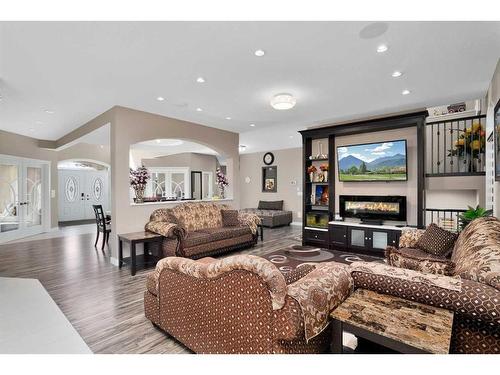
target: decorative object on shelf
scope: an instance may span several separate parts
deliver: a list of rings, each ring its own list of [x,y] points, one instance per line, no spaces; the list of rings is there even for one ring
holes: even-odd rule
[[[262,192],[277,192],[277,167],[273,166],[274,167],[263,167],[262,170]]]
[[[494,109],[494,128],[493,132],[494,146],[495,172],[495,180],[500,182],[500,99]]]
[[[465,164],[470,163],[470,167],[466,169],[472,172],[477,172],[479,169],[479,165],[481,162],[481,158],[484,153],[486,141],[485,132],[481,123],[475,120],[470,127],[463,129],[451,129],[450,133],[456,131],[460,134],[458,138],[455,142],[453,148],[448,150],[447,157],[457,156],[462,163]]]
[[[263,160],[263,161],[265,165],[269,165],[273,164],[274,160],[274,154],[270,152],[268,152],[264,155]]]
[[[306,214],[306,226],[310,227],[321,228],[328,228],[328,225],[329,217],[328,213],[313,213],[311,212]]]
[[[322,164],[320,165],[320,169],[322,172],[321,174],[322,178],[320,178],[321,182],[328,182],[328,178],[329,164]]]
[[[135,199],[135,203],[143,203],[144,196],[144,192],[148,181],[150,179],[150,175],[146,167],[142,166],[135,169],[130,168],[129,175],[130,185],[134,190],[136,198]]]
[[[225,187],[229,185],[227,178],[220,168],[216,168],[216,181],[218,186],[219,192],[219,198],[224,200],[225,196]]]
[[[324,206],[328,205],[329,193],[328,195],[329,189],[328,185],[317,185],[315,191],[315,193],[316,201],[311,202],[316,205],[324,205]]]
[[[309,175],[310,182],[315,182],[315,172],[317,172],[317,170],[316,166],[312,165],[307,168],[307,172]]]
[[[492,216],[493,212],[493,210],[487,210],[483,208],[478,205],[475,209],[474,207],[468,206],[468,210],[463,213],[459,215],[460,229],[463,230],[469,223],[478,218]]]
[[[464,102],[460,103],[452,104],[448,106],[447,107],[448,113],[464,112],[466,109],[466,103]]]
[[[322,142],[318,142],[318,153],[316,157],[316,159],[327,159],[328,157],[328,155],[324,154],[323,151],[323,144]]]

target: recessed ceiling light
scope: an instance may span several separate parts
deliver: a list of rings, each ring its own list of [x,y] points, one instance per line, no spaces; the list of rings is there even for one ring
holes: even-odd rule
[[[402,95],[406,95],[410,94],[410,90],[406,89],[402,91]]]
[[[100,148],[103,149],[104,147],[104,145],[100,145]]]
[[[202,108],[198,108],[200,107],[196,108],[196,111],[199,112],[203,111]]]
[[[225,117],[226,120],[231,120],[231,117]]]
[[[156,98],[158,102],[159,101],[164,101],[165,99],[166,98],[160,96]]]
[[[270,103],[273,108],[277,110],[287,110],[293,108],[296,104],[296,100],[293,96],[293,95],[286,93],[276,94],[271,100]]]
[[[239,145],[239,149],[240,151],[244,151],[246,148],[246,146],[244,145]]]
[[[160,139],[156,139],[156,143],[159,143],[157,144],[161,143],[161,140]]]
[[[264,56],[265,55],[265,51],[261,49],[259,49],[254,52],[255,56],[260,57]]]
[[[251,127],[255,127],[255,124],[251,123],[253,124],[248,125]]]
[[[48,114],[53,114],[56,112],[52,110],[48,110],[48,109],[44,111]]]
[[[199,77],[195,80],[199,83],[204,83],[205,81],[205,79],[203,77]]]
[[[380,53],[386,52],[388,50],[388,46],[384,44],[382,44],[377,47],[377,52]]]
[[[398,71],[394,71],[392,74],[392,77],[396,78],[402,76],[402,72]]]
[[[289,138],[293,138],[293,135],[290,135]]]

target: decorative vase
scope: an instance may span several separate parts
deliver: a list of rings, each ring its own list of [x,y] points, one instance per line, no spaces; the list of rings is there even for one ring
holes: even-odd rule
[[[225,190],[223,186],[219,186],[219,197],[220,199],[224,199],[225,197]]]
[[[135,203],[143,203],[143,202],[145,187],[141,185],[137,185],[134,189],[136,197],[135,199]]]
[[[328,182],[328,171],[323,171],[324,181],[324,182]]]
[[[311,172],[310,175],[310,182],[314,182],[314,172]]]

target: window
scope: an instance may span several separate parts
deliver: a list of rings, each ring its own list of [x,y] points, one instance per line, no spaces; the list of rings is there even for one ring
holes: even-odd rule
[[[146,196],[150,197],[181,198],[190,198],[189,181],[188,177],[189,169],[181,167],[176,168],[173,167],[169,168],[148,168],[151,174],[151,178],[146,187]]]

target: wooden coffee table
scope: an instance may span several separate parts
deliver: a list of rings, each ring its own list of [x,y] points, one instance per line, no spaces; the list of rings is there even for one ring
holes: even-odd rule
[[[145,231],[137,232],[122,234],[118,235],[119,244],[118,259],[120,269],[125,262],[123,258],[123,242],[130,244],[130,259],[131,275],[134,276],[136,272],[137,263],[136,246],[139,242],[140,243],[144,244],[144,260],[146,263],[147,257],[147,245],[151,243],[158,243],[161,247],[162,236],[158,234],[152,232]]]
[[[453,312],[444,309],[426,305],[392,296],[378,293],[370,290],[358,289],[331,313],[332,323],[332,353],[343,353],[342,332],[346,331],[352,334],[401,353],[429,353],[444,354],[449,352],[453,319]]]

